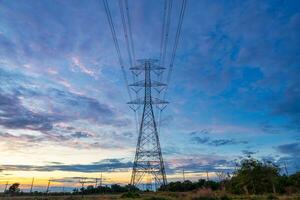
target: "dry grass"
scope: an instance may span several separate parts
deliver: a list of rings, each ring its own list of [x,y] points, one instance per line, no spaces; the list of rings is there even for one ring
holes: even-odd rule
[[[158,193],[150,192],[142,193],[140,198],[136,198],[132,199],[141,200],[184,200],[203,199],[207,198],[208,199],[219,199],[221,197],[226,195],[229,199],[234,200],[272,200],[269,195],[254,196],[238,195],[227,195],[223,192],[219,192],[217,193],[212,191],[208,189],[201,189],[191,192],[156,192]],[[121,195],[88,195],[83,197],[82,199],[80,195],[76,196],[41,196],[35,197],[37,196],[15,197],[0,197],[0,200],[31,200],[29,199],[38,200],[130,200],[130,198],[121,198]],[[300,194],[298,195],[288,195],[278,196],[278,200],[300,200]]]

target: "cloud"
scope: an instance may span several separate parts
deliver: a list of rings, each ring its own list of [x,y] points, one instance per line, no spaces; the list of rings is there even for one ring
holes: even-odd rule
[[[231,145],[248,144],[248,142],[247,141],[231,139],[210,139],[212,138],[205,136],[207,137],[193,136],[191,139],[192,142],[198,144],[204,144],[218,147],[219,146]]]
[[[239,140],[239,141],[232,139],[216,139],[218,140],[213,140],[209,143],[212,145],[216,146],[231,145],[244,144],[248,144],[248,142],[247,141],[243,141]]]
[[[39,113],[35,113],[29,110],[22,106],[19,98],[15,95],[3,94],[0,89],[0,125],[12,129],[28,129],[33,130],[48,131],[53,129],[53,123],[58,122],[63,120],[63,117],[58,115],[51,115]]]
[[[71,59],[72,61],[74,66],[79,68],[81,72],[85,73],[86,74],[95,78],[97,78],[97,75],[96,77],[95,72],[87,68],[81,61],[79,57],[75,56],[71,57]]]
[[[255,152],[256,151],[242,150],[242,152],[244,155],[249,156],[253,155],[257,153],[257,151]]]
[[[207,144],[210,140],[210,138],[208,137],[193,137],[191,140],[198,144]]]
[[[125,162],[121,161],[124,159],[106,159],[98,162],[93,163],[89,164],[82,164],[60,165],[62,164],[56,165],[35,166],[33,165],[2,165],[1,167],[6,171],[57,171],[78,172],[103,172],[118,171],[127,170],[132,167],[132,163],[130,162]]]
[[[90,133],[78,131],[70,135],[73,137],[76,138],[88,138],[92,136]]]
[[[187,172],[203,172],[210,171],[208,172],[227,171],[231,171],[235,168],[235,163],[229,159],[228,158],[213,154],[211,155],[201,155],[197,154],[197,155],[190,156],[186,156],[183,158],[174,158],[170,160],[167,161],[167,171],[171,173],[179,172],[183,169]]]
[[[126,130],[131,124],[123,105],[125,91],[117,61],[114,48],[105,14],[102,5],[95,1],[83,2],[72,1],[42,2],[32,1],[28,2],[4,1],[0,9],[0,18],[4,25],[0,31],[0,68],[19,72],[9,75],[0,70],[0,124],[3,129],[0,138],[10,144],[23,140],[28,142],[55,141],[78,148],[119,147],[126,146],[132,138],[133,134]],[[285,132],[278,126],[283,126],[288,129],[299,130],[299,65],[299,36],[300,18],[298,6],[294,2],[246,1],[217,2],[192,0],[188,5],[174,66],[174,70],[170,90],[170,96],[177,110],[174,121],[180,121],[186,114],[189,123],[174,123],[187,127],[191,124],[209,123],[214,124],[221,122],[225,124],[218,132],[236,134],[235,139],[227,138],[212,138],[209,130],[202,130],[196,133],[191,133],[193,143],[222,147],[231,145],[246,144],[247,134],[257,134],[255,125],[267,120],[269,125],[262,126],[263,133],[284,133],[284,140],[291,141],[298,132]],[[159,40],[157,32],[161,29],[161,5],[148,1],[129,4],[137,57],[154,56],[159,55]],[[124,43],[117,4],[110,3],[122,54],[126,55]],[[12,130],[33,130],[41,132],[43,136],[17,136]],[[171,47],[176,31],[176,23],[171,23],[170,42]],[[175,126],[173,133],[175,139],[183,140]],[[94,134],[106,139],[111,138],[112,143],[95,139]],[[73,130],[64,127],[57,127],[64,122]],[[244,127],[233,131],[225,127]],[[177,149],[183,149],[191,143],[180,145]],[[253,141],[264,143],[255,137]],[[175,151],[169,148],[166,152]],[[273,137],[279,138],[280,134]]]
[[[66,121],[71,121],[80,119],[91,120],[103,125],[126,126],[130,123],[128,119],[119,117],[117,111],[113,107],[106,103],[102,103],[94,98],[60,89],[59,86],[51,82],[41,90],[37,90],[35,86],[40,84],[36,78],[28,76],[18,73],[14,73],[1,69],[0,77],[1,77],[3,83],[0,87],[0,93],[1,97],[0,104],[1,115],[0,124],[1,124],[8,128],[30,128],[34,130],[48,131],[52,129],[54,123]],[[20,78],[15,81],[4,80],[16,77]]]
[[[296,81],[298,82],[293,83],[289,86],[287,88],[283,96],[283,97],[276,107],[275,107],[273,112],[275,115],[279,115],[286,116],[290,119],[290,123],[289,128],[293,128],[299,130],[300,130],[300,88],[299,90],[300,81]],[[294,72],[297,73],[299,72]]]
[[[204,135],[212,133],[213,130],[211,129],[203,129],[199,131],[193,131],[188,134],[193,135],[199,135],[204,134]]]
[[[275,134],[279,134],[281,132],[279,128],[267,122],[264,122],[260,124],[261,128],[262,131],[266,133]]]
[[[280,144],[277,148],[277,150],[282,153],[291,155],[295,156],[299,156],[300,150],[300,143],[295,142],[297,143],[293,143],[281,145]]]

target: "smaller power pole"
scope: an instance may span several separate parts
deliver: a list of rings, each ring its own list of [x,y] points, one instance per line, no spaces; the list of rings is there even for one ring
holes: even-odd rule
[[[4,193],[6,192],[8,185],[8,181],[7,181],[5,186]]]
[[[81,191],[81,196],[83,199],[84,193],[84,185],[87,181],[86,182],[86,178],[83,179],[78,182],[81,183],[82,186]]]
[[[208,182],[209,180],[209,176],[208,171],[206,171],[207,179]]]
[[[288,176],[288,174],[287,165],[285,161],[284,160],[284,165],[286,176]]]
[[[183,178],[183,182],[185,182],[185,174],[184,167],[182,171]]]
[[[98,178],[95,178],[95,188],[97,188],[98,184]]]
[[[33,176],[31,184],[30,193],[34,192],[33,191],[34,178]]]
[[[102,186],[103,179],[102,176],[102,172],[101,172],[100,185],[101,188]]]
[[[47,195],[49,192],[50,184],[51,180],[51,177],[48,181],[48,183],[46,191]]]

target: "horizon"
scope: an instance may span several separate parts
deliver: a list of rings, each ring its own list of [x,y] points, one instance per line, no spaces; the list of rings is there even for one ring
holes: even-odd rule
[[[0,191],[4,188],[6,181],[21,183],[24,187],[30,185],[33,176],[40,187],[45,187],[50,178],[56,179],[75,180],[79,177],[99,178],[101,173],[104,178],[103,184],[129,184],[138,134],[132,110],[126,104],[129,100],[109,26],[102,1],[47,0],[43,1],[17,1],[5,0],[0,2]],[[216,172],[222,171],[231,173],[235,168],[235,163],[249,155],[257,159],[271,161],[283,168],[286,163],[289,174],[300,170],[300,47],[300,1],[230,1],[188,0],[177,51],[174,63],[174,68],[166,99],[170,103],[164,111],[159,135],[168,181],[182,180],[182,169],[187,180],[205,179],[208,171],[210,179],[217,179]],[[159,58],[159,51],[164,4],[164,0],[150,1],[140,1],[128,0],[134,45],[137,59],[148,58]],[[128,74],[130,64],[127,56],[118,1],[109,1],[122,56]],[[181,2],[174,0],[173,4],[166,61],[170,61],[172,47],[174,42]],[[52,185],[59,188],[62,183],[56,182]],[[68,183],[66,187],[76,186],[76,183]]]

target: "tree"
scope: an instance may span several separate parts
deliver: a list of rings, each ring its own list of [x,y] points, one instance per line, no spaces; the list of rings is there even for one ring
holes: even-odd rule
[[[176,182],[171,182],[164,186],[162,186],[158,189],[161,191],[182,192],[194,190],[200,188],[209,188],[212,190],[217,190],[220,188],[220,184],[217,182],[210,180],[212,181],[207,181],[203,179],[201,179],[197,182],[192,182],[188,180],[186,180],[183,182],[178,181]]]
[[[280,175],[278,166],[277,166],[271,162],[262,162],[252,158],[248,158],[241,161],[241,165],[239,169],[235,173],[231,180],[228,182],[229,190],[234,193],[258,194],[267,193],[272,193],[270,192],[276,193],[276,188]]]
[[[8,193],[14,194],[15,193],[19,193],[20,191],[20,187],[19,189],[20,183],[16,183],[12,184],[9,188]]]

